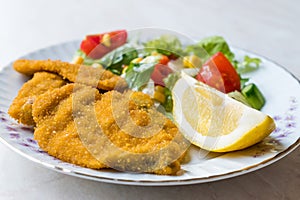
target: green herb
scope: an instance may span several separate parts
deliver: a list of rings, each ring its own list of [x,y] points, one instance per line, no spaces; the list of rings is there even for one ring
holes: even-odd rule
[[[102,58],[99,61],[100,64],[104,65],[106,69],[111,71],[116,74],[119,75],[121,74],[123,69],[122,66],[130,64],[130,62],[134,59],[138,57],[138,53],[136,49],[127,44],[128,45],[124,45],[111,52],[107,54]]]
[[[237,68],[238,73],[242,74],[245,73],[253,71],[259,68],[260,64],[261,64],[261,60],[258,58],[252,58],[246,55],[244,58],[244,60],[242,62],[238,63]]]
[[[227,43],[222,36],[213,36],[212,37],[208,37],[203,39],[199,42],[196,44],[187,46],[185,50],[185,52],[191,55],[192,54],[196,55],[201,58],[203,62],[207,61],[210,57],[218,52],[222,52],[232,63],[234,60],[234,55],[231,51],[228,44]]]
[[[182,45],[180,41],[177,37],[170,35],[162,35],[161,37],[153,40],[147,41],[149,42],[144,43],[145,50],[151,52],[155,50],[160,53],[165,55],[169,56],[173,54],[177,56],[182,55],[183,51],[182,49]]]
[[[86,54],[80,50],[76,52],[75,56],[81,56],[84,60],[83,64],[86,65],[91,65],[95,63],[101,64],[103,66],[108,70],[113,72],[115,74],[119,75],[121,74],[123,69],[122,66],[124,65],[128,65],[133,59],[138,57],[138,53],[137,50],[130,45],[126,44],[110,52],[100,59],[96,59],[96,60],[90,58],[86,56]]]

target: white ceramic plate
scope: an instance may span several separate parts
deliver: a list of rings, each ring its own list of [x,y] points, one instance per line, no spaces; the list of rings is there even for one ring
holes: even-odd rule
[[[29,159],[44,166],[62,173],[70,175],[98,181],[130,185],[181,185],[208,182],[232,177],[250,172],[266,166],[276,161],[285,156],[299,145],[300,127],[300,110],[299,106],[300,98],[300,88],[299,81],[283,68],[267,59],[239,49],[233,49],[237,56],[241,58],[245,54],[262,58],[262,65],[260,69],[248,75],[251,79],[251,81],[256,83],[266,97],[267,102],[262,111],[268,114],[274,118],[276,122],[277,128],[271,135],[262,142],[246,150],[223,154],[215,154],[211,153],[207,155],[193,146],[190,151],[192,158],[190,162],[182,166],[184,173],[180,176],[164,176],[149,174],[140,174],[120,172],[109,170],[93,170],[77,166],[61,161],[50,156],[41,150],[33,139],[33,132],[31,128],[20,125],[8,116],[7,111],[10,104],[20,88],[27,79],[26,77],[14,71],[10,64],[0,72],[0,140],[7,145],[13,150]],[[79,41],[74,41],[53,46],[28,54],[23,58],[34,59],[58,59],[66,61],[70,61],[74,52],[76,51],[79,45]]]

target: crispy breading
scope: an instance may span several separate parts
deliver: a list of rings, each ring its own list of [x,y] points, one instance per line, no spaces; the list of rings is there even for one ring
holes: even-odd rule
[[[46,71],[59,74],[64,78],[72,82],[80,83],[95,87],[102,90],[113,90],[113,89],[121,91],[128,86],[125,80],[119,76],[116,75],[109,71],[105,70],[101,68],[95,68],[88,66],[77,64],[72,64],[67,62],[63,62],[58,60],[54,61],[50,60],[29,60],[21,59],[14,62],[13,66],[15,70],[21,73],[28,75],[32,75],[37,72]]]
[[[38,143],[40,147],[51,155],[61,160],[85,167],[96,169],[105,168],[105,166],[92,156],[82,143],[79,136],[73,119],[72,100],[74,84],[69,84],[61,88],[50,91],[38,97],[33,105],[33,116],[36,123],[36,127],[34,133],[34,138]],[[79,92],[85,100],[87,104],[95,102],[95,98],[100,98],[99,92],[95,89],[91,89],[89,90],[79,90],[74,92]]]
[[[89,149],[97,150],[101,154],[93,153],[99,159],[103,158],[102,152],[109,151],[109,157],[104,161],[107,165],[122,171],[149,172],[159,174],[176,174],[180,169],[180,164],[179,160],[190,144],[183,136],[173,122],[156,110],[149,95],[139,92],[128,91],[123,94],[116,91],[111,91],[106,93],[102,96],[101,101],[97,101],[95,105],[95,110],[98,123],[104,135],[108,138],[107,143],[100,146],[91,145]],[[111,148],[110,141],[115,147]]]
[[[34,121],[32,117],[32,105],[38,95],[42,94],[49,90],[60,87],[66,84],[66,81],[64,80],[58,75],[46,72],[38,72],[40,73],[35,73],[32,79],[26,82],[19,91],[17,96],[16,97],[13,101],[8,111],[9,115],[15,119],[19,122],[26,125],[35,125]]]
[[[153,108],[153,103],[149,96],[139,92],[127,92],[123,94],[116,91],[111,91],[106,93],[101,96],[98,91],[90,87],[76,84],[71,84],[46,93],[38,97],[33,106],[33,115],[37,126],[35,130],[34,136],[41,148],[48,152],[51,155],[64,161],[90,168],[99,169],[108,166],[115,169],[123,171],[144,172],[160,174],[176,174],[180,169],[180,164],[178,160],[185,151],[189,145],[177,128],[171,121]]]

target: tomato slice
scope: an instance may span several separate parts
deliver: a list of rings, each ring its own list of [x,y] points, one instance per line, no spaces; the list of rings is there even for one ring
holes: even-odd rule
[[[159,61],[160,64],[167,65],[168,61],[169,63],[169,58],[167,56],[163,55],[162,56],[162,57]]]
[[[238,74],[233,66],[227,58],[220,52],[219,52],[214,55],[203,65],[198,74],[196,77],[196,79],[207,84],[208,85],[217,89],[222,92],[227,93],[237,90],[240,91],[240,78]]]
[[[115,31],[99,34],[85,36],[87,37],[81,42],[80,49],[89,57],[94,59],[98,59],[103,57],[104,55],[122,45],[126,43],[127,37],[127,31],[125,30],[119,30]],[[110,44],[109,46],[105,46],[105,45],[101,43],[102,39],[105,34],[108,34],[110,39]]]
[[[119,31],[115,31],[108,33],[110,35],[111,41],[111,49],[114,49],[126,43],[127,38],[127,34],[126,30],[117,30]]]
[[[155,85],[158,85],[165,86],[165,82],[164,84],[163,79],[167,77],[169,74],[173,72],[167,65],[160,64],[156,64],[158,65],[155,65],[154,69],[151,75],[151,79],[154,81]]]
[[[82,41],[80,47],[81,50],[87,55],[99,44],[97,43],[93,40],[88,40],[86,39]]]
[[[99,44],[100,40],[101,42],[102,37],[103,36],[98,34],[96,35],[88,35],[86,36],[86,40],[91,40],[98,44]]]

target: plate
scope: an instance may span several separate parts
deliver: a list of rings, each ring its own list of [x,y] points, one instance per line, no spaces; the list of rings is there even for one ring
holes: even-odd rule
[[[262,142],[244,150],[228,153],[209,153],[202,151],[195,147],[190,148],[191,161],[181,166],[185,173],[179,176],[165,176],[149,174],[128,173],[109,170],[94,170],[81,167],[61,161],[53,157],[42,151],[33,139],[33,131],[31,127],[22,126],[8,116],[7,111],[10,104],[20,88],[28,78],[14,71],[11,64],[4,68],[0,73],[0,82],[1,86],[0,91],[0,140],[16,152],[33,161],[53,170],[66,174],[92,180],[119,184],[148,186],[153,185],[159,186],[164,185],[182,185],[209,182],[232,177],[247,173],[264,167],[276,161],[285,156],[299,145],[300,127],[300,111],[299,107],[300,95],[300,88],[299,81],[285,69],[277,64],[267,59],[249,52],[236,48],[232,48],[238,58],[242,58],[245,54],[261,58],[262,62],[260,69],[252,73],[247,74],[251,81],[257,84],[262,91],[266,98],[267,102],[262,111],[274,118],[277,126],[276,130]],[[32,59],[59,59],[65,61],[70,61],[74,52],[76,51],[79,45],[79,41],[73,41],[42,49],[24,56],[23,58]]]

